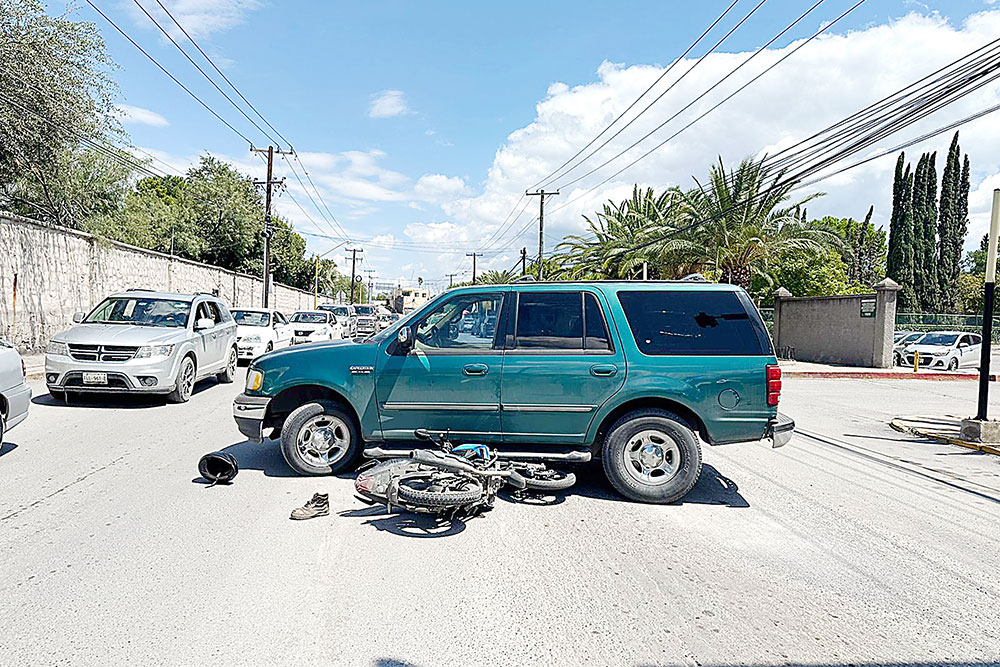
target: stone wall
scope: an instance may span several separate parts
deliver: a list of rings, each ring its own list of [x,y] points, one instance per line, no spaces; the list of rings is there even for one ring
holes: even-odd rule
[[[897,284],[887,279],[874,286],[874,294],[794,298],[787,290],[779,289],[775,294],[772,334],[779,356],[788,356],[797,360],[867,367],[888,368],[893,364],[892,349],[895,318]]]
[[[230,307],[261,306],[263,281],[259,278],[103,239],[77,231],[43,224],[0,211],[0,334],[24,351],[40,351],[53,334],[71,327],[74,312],[88,311],[107,295],[131,288],[187,293],[216,291]],[[273,285],[271,304],[284,313],[313,307],[312,293],[281,285]],[[15,311],[14,275],[17,275],[16,312]]]

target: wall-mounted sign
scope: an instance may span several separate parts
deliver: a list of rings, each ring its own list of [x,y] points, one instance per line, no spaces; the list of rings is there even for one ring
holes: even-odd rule
[[[860,299],[860,317],[865,318],[874,318],[876,310],[876,299],[872,298],[868,299]]]

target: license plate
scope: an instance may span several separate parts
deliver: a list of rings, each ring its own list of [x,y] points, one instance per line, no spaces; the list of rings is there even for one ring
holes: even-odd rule
[[[84,384],[91,385],[108,385],[108,377],[107,373],[88,372],[83,374],[82,380]]]

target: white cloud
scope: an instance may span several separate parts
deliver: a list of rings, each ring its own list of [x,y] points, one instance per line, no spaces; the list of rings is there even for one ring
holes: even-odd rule
[[[595,174],[567,187],[565,183],[604,161],[661,123],[741,62],[748,54],[718,53],[711,56],[583,168],[554,183],[563,193],[546,203],[546,230],[554,239],[583,229],[582,214],[590,214],[606,199],[627,197],[634,183],[659,189],[672,185],[693,186],[693,176],[703,179],[710,165],[721,154],[729,166],[768,147],[790,145],[922,77],[991,40],[1000,32],[1000,10],[977,13],[957,26],[936,15],[911,14],[892,22],[836,35],[836,29],[809,44],[744,91],[629,170],[591,193],[585,191],[698,116],[799,44],[762,53],[741,72],[630,153]],[[554,82],[536,108],[536,117],[530,124],[511,133],[496,155],[480,195],[456,198],[443,204],[444,211],[465,230],[470,242],[492,235],[526,189],[555,169],[612,121],[663,71],[650,65],[625,66],[606,62],[598,69],[596,81],[572,87]],[[869,205],[875,204],[876,221],[885,224],[891,209],[893,154],[812,187],[829,194],[809,204],[810,215],[864,216]],[[961,141],[973,164],[973,187],[969,245],[976,245],[988,218],[988,197],[977,192],[979,182],[1000,169],[1000,129],[995,118],[985,118],[962,128]],[[894,136],[853,159],[857,159],[999,102],[998,84],[993,84]],[[537,228],[530,223],[537,211],[536,199],[506,234],[500,248],[532,247]],[[906,151],[915,161],[921,151],[938,150],[939,171],[951,137],[949,133]],[[679,67],[653,91],[659,93],[685,68]]]
[[[461,195],[466,193],[467,187],[463,179],[459,177],[449,177],[442,174],[427,174],[420,177],[414,187],[414,193],[417,198],[428,201],[436,201]]]
[[[127,124],[135,124],[146,125],[156,127],[164,127],[170,124],[166,118],[156,112],[143,108],[125,104],[117,104],[116,107],[121,114],[123,122]]]
[[[263,3],[259,0],[163,0],[165,6],[190,35],[196,39],[225,31],[243,23],[249,13],[259,9]],[[142,5],[175,39],[183,36],[170,19],[160,8],[154,0],[143,0]],[[130,0],[123,0],[119,3],[130,15],[135,23],[142,28],[159,32],[146,15]]]
[[[372,96],[372,101],[369,110],[369,117],[376,118],[382,118],[393,117],[403,115],[410,113],[405,97],[404,92],[399,90],[385,90]]]

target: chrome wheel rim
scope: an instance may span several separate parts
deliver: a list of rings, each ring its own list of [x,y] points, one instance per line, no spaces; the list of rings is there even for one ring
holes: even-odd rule
[[[322,414],[310,418],[299,430],[296,441],[297,451],[304,461],[310,465],[318,467],[330,466],[344,457],[350,445],[351,434],[346,422],[334,416]]]
[[[625,469],[632,478],[642,484],[656,486],[666,484],[678,474],[681,464],[680,448],[674,439],[664,432],[656,429],[649,429],[640,432],[630,438],[622,452],[622,459]]]
[[[195,374],[194,366],[189,360],[184,366],[181,379],[181,389],[182,395],[186,397],[191,395],[193,389],[194,379],[194,372]]]

